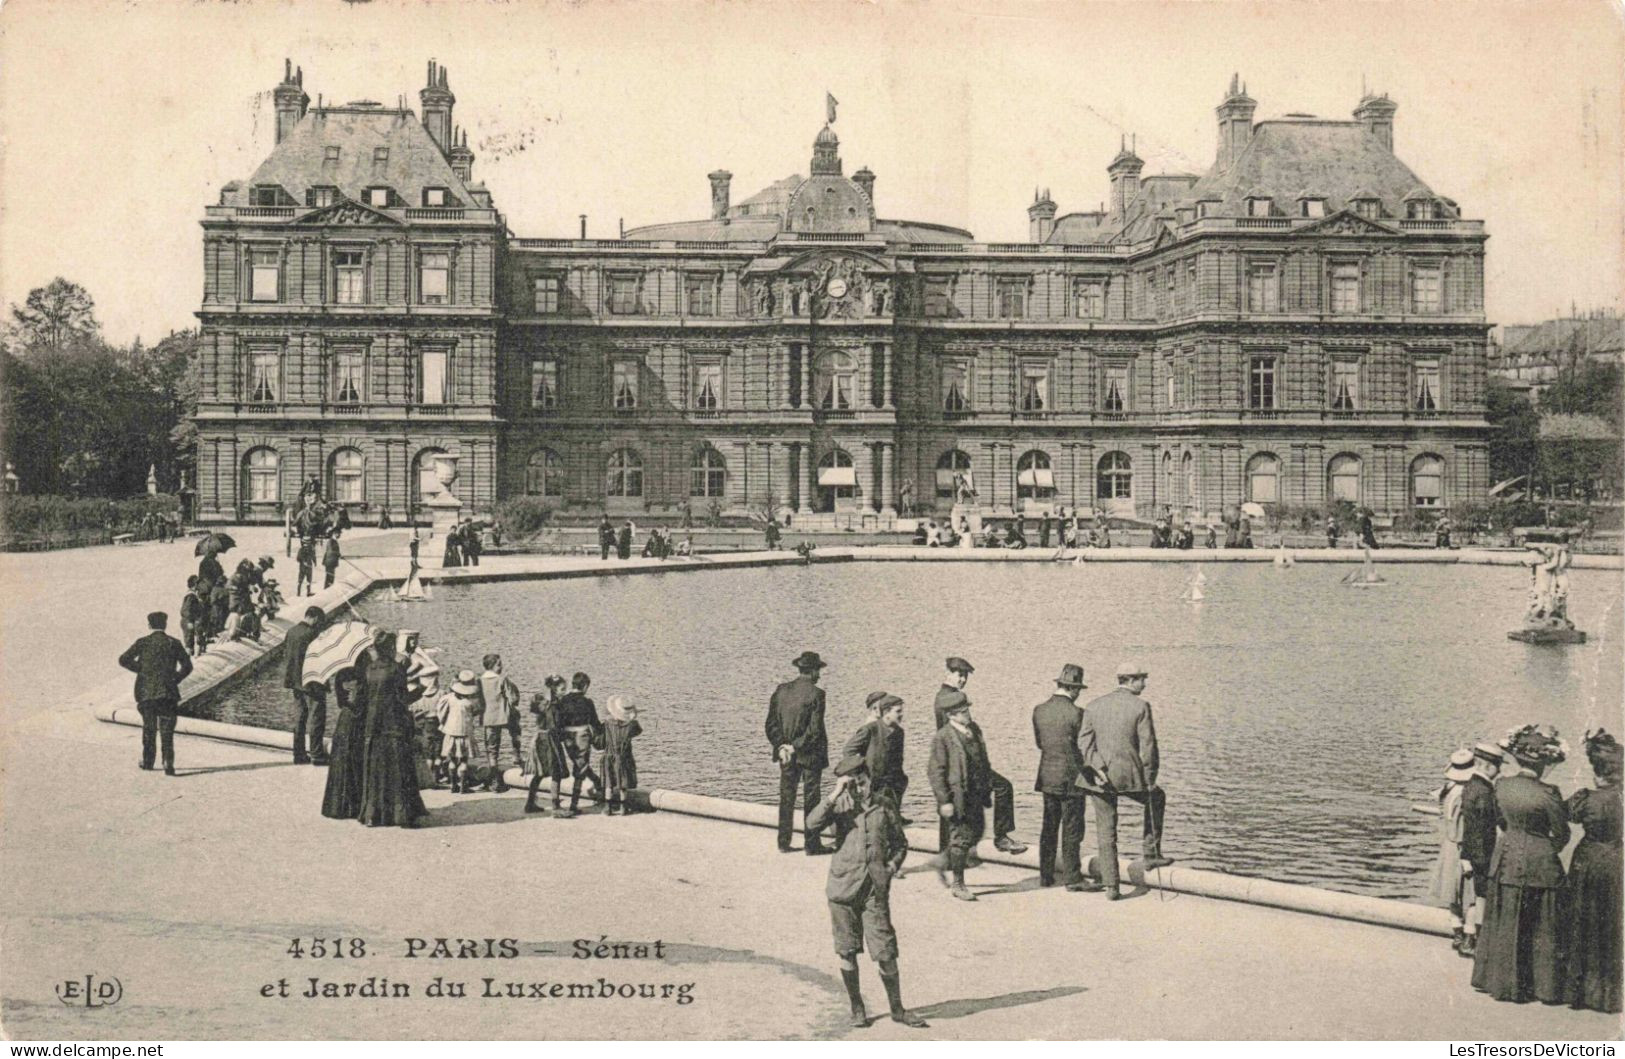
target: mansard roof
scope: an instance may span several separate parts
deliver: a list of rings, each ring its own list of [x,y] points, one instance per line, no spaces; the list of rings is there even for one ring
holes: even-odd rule
[[[1278,203],[1291,203],[1307,187],[1325,196],[1329,213],[1344,208],[1357,198],[1380,198],[1385,216],[1404,216],[1404,200],[1418,193],[1445,202],[1358,121],[1300,120],[1262,121],[1255,128],[1247,147],[1228,170],[1212,169],[1192,187],[1187,198],[1213,200],[1220,204],[1208,211],[1210,216],[1244,216],[1247,196],[1269,197]]]
[[[344,196],[358,201],[367,187],[389,186],[407,203],[417,205],[424,188],[443,187],[464,206],[472,204],[472,194],[451,168],[441,150],[410,110],[387,109],[373,105],[313,109],[300,120],[236,194],[237,201],[224,201],[222,205],[247,205],[253,186],[280,186],[298,203],[305,203],[307,188],[335,186]],[[381,163],[374,162],[377,148],[387,148],[387,158]],[[330,146],[338,148],[336,162],[327,161]]]

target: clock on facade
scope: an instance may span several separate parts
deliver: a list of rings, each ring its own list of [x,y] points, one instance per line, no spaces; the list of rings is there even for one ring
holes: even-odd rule
[[[834,298],[841,298],[847,293],[848,287],[847,282],[843,279],[837,278],[831,280],[828,284],[826,290],[829,297]]]

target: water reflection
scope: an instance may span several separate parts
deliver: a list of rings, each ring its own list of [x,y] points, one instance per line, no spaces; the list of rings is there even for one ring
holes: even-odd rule
[[[359,607],[371,621],[421,629],[446,669],[475,668],[486,651],[498,651],[528,698],[549,672],[589,671],[597,698],[626,693],[643,709],[638,754],[643,783],[772,803],[777,781],[762,728],[768,694],[803,648],[824,655],[830,737],[836,744],[865,719],[863,696],[881,687],[906,698],[907,766],[914,779],[905,812],[921,821],[932,818],[925,769],[931,731],[931,702],[947,655],[965,655],[977,668],[968,689],[997,767],[1017,788],[1019,833],[1036,837],[1040,812],[1029,714],[1066,660],[1084,665],[1090,696],[1108,691],[1117,661],[1131,655],[1149,664],[1168,796],[1166,851],[1186,864],[1383,896],[1416,896],[1436,848],[1433,820],[1409,809],[1436,787],[1450,750],[1531,719],[1556,724],[1575,746],[1584,727],[1621,727],[1620,581],[1617,575],[1579,570],[1572,577],[1572,614],[1593,642],[1567,649],[1533,647],[1504,638],[1522,614],[1523,572],[1493,567],[1392,567],[1384,587],[1358,591],[1340,586],[1341,566],[1211,566],[1200,604],[1181,599],[1188,569],[1169,565],[842,565],[437,588],[432,604],[400,604],[371,596]],[[287,693],[270,670],[213,712],[222,719],[289,728]],[[1566,791],[1591,782],[1581,754],[1547,777]],[[1122,848],[1139,850],[1139,814],[1124,812]]]

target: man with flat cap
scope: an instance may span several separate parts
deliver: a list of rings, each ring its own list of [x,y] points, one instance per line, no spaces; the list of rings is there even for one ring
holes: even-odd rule
[[[1083,880],[1080,849],[1085,833],[1085,797],[1077,782],[1083,768],[1078,743],[1084,713],[1075,701],[1086,686],[1082,666],[1068,663],[1055,681],[1058,691],[1034,708],[1032,721],[1035,742],[1041,754],[1034,790],[1042,794],[1043,814],[1039,850],[1041,886],[1048,887],[1056,884],[1057,843],[1063,882],[1068,890],[1082,893],[1103,890],[1103,885]]]
[[[964,876],[969,861],[985,831],[985,811],[991,800],[991,770],[988,764],[987,749],[980,730],[971,719],[971,706],[967,698],[952,701],[948,709],[947,722],[934,734],[928,772],[940,820],[947,825],[948,837],[943,849],[943,865],[937,869],[941,879],[944,868],[951,874],[950,893],[957,899],[974,902],[977,898],[966,888]]]
[[[801,788],[803,810],[809,814],[820,799],[822,770],[828,765],[828,744],[825,726],[825,694],[817,685],[824,663],[816,652],[805,651],[793,661],[799,676],[778,686],[771,697],[764,729],[775,759],[781,769],[777,844],[780,852],[790,852],[797,787]],[[822,845],[819,830],[808,820],[805,827],[805,851],[810,857],[833,852]]]
[[[826,889],[835,949],[851,1007],[851,1025],[864,1028],[870,1023],[861,993],[857,955],[866,949],[878,968],[887,993],[892,1020],[912,1028],[925,1028],[928,1023],[904,1007],[901,996],[898,941],[890,917],[889,896],[892,880],[899,876],[909,847],[891,792],[873,789],[866,757],[859,753],[845,754],[836,769],[837,780],[829,798],[808,811],[808,830],[833,823],[848,835],[831,860]]]
[[[153,769],[156,744],[160,742],[165,775],[175,776],[174,736],[180,693],[180,682],[194,669],[191,659],[182,642],[166,634],[167,613],[153,612],[148,615],[149,633],[132,644],[118,659],[120,666],[137,674],[134,695],[142,721],[142,753],[139,767],[144,770]]]
[[[1140,697],[1149,676],[1144,666],[1130,660],[1117,667],[1117,689],[1092,701],[1085,707],[1079,738],[1086,781],[1099,788],[1089,793],[1094,805],[1099,854],[1099,870],[1109,900],[1120,899],[1116,845],[1117,805],[1119,797],[1127,797],[1144,805],[1143,862],[1146,868],[1161,868],[1173,862],[1160,853],[1165,797],[1157,782],[1159,755],[1150,703]]]
[[[995,848],[1013,854],[1024,852],[1028,847],[1011,836],[1015,826],[1012,786],[1008,779],[989,768],[989,781],[994,816]],[[963,690],[975,668],[963,658],[955,656],[947,659],[948,680],[938,689],[934,704],[936,726],[939,731],[948,723],[950,711],[961,702],[968,706],[970,701]],[[946,821],[939,821],[939,850],[947,851],[949,843],[949,827]]]
[[[867,697],[866,703],[872,714],[872,719],[860,726],[844,745],[841,756],[843,760],[857,754],[864,760],[873,789],[877,792],[888,792],[899,807],[908,784],[908,778],[904,771],[904,732],[901,725],[905,700],[884,691],[875,691]]]

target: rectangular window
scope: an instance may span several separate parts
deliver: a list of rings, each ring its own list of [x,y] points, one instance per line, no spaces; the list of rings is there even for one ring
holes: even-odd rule
[[[251,205],[266,207],[283,205],[282,190],[279,186],[259,186],[252,189],[251,196]]]
[[[1108,412],[1120,412],[1127,411],[1129,407],[1129,370],[1127,364],[1107,364],[1103,370],[1102,409]]]
[[[1196,378],[1196,371],[1194,363],[1194,357],[1190,357],[1182,367],[1181,374],[1183,379],[1182,406],[1187,409],[1195,406],[1197,401]]]
[[[420,300],[422,304],[447,304],[449,300],[449,287],[450,251],[421,251],[419,280]]]
[[[280,277],[279,252],[274,249],[252,249],[250,253],[251,282],[250,295],[251,300],[262,302],[274,302],[279,300],[279,283]]]
[[[1171,409],[1177,407],[1178,389],[1178,377],[1171,360],[1165,363],[1165,388],[1166,408]]]
[[[1437,265],[1417,265],[1412,268],[1411,279],[1411,293],[1412,311],[1416,313],[1437,313],[1442,310],[1441,279],[1442,269]]]
[[[997,284],[997,307],[999,318],[1016,319],[1024,318],[1026,314],[1026,297],[1028,282],[1025,278],[999,280]]]
[[[249,373],[247,390],[250,403],[273,403],[279,400],[280,384],[280,354],[275,351],[256,350],[249,354]]]
[[[1331,309],[1332,313],[1356,313],[1360,311],[1361,304],[1360,289],[1360,269],[1358,263],[1337,264],[1332,267],[1330,281]]]
[[[439,187],[433,187],[424,189],[424,207],[445,207],[447,203],[447,189]]]
[[[722,408],[724,403],[724,389],[723,366],[719,361],[697,362],[694,369],[693,391],[693,405],[696,409],[715,410]]]
[[[1272,209],[1272,198],[1249,198],[1247,202],[1248,208],[1248,215],[1252,217],[1267,217],[1271,215]]]
[[[1193,307],[1197,301],[1197,264],[1194,256],[1186,260],[1186,281],[1187,303]]]
[[[1440,405],[1441,389],[1440,385],[1441,377],[1440,364],[1438,360],[1416,360],[1414,367],[1413,408],[1420,412],[1428,412],[1437,411]]]
[[[1256,410],[1271,410],[1276,408],[1276,357],[1253,357],[1249,359],[1248,408]]]
[[[1302,216],[1306,218],[1320,218],[1325,216],[1325,200],[1316,198],[1302,199]]]
[[[442,349],[421,350],[419,357],[418,390],[418,403],[425,405],[444,405],[450,403],[449,352]]]
[[[1255,263],[1248,268],[1248,307],[1251,312],[1278,312],[1278,296],[1277,269],[1273,263]]]
[[[386,187],[372,187],[365,190],[365,200],[366,204],[375,208],[388,208],[391,203],[391,191]]]
[[[1374,199],[1358,199],[1353,204],[1354,211],[1357,216],[1367,219],[1378,219],[1380,215],[1380,200]]]
[[[1355,411],[1359,406],[1359,361],[1355,359],[1335,359],[1332,365],[1331,394],[1331,409],[1342,411]]]
[[[560,309],[561,279],[556,276],[541,276],[533,278],[534,311],[540,315],[557,314]]]
[[[365,357],[364,351],[357,349],[340,349],[334,355],[333,401],[339,404],[360,404],[364,401]]]
[[[947,361],[943,363],[942,398],[942,407],[945,412],[954,413],[968,411],[970,407],[970,378],[969,363],[962,361]]]
[[[335,277],[335,301],[341,304],[361,304],[366,301],[365,288],[365,267],[363,251],[357,250],[338,250],[333,252],[333,261]]]
[[[621,411],[635,410],[638,406],[638,362],[627,361],[614,363],[612,371],[612,401],[614,409]]]
[[[943,277],[927,277],[923,284],[923,309],[925,317],[942,318],[950,316],[951,298],[950,279]]]
[[[556,361],[548,360],[534,360],[531,365],[531,408],[535,411],[550,411],[557,408],[558,398],[558,366]]]
[[[1048,362],[1024,362],[1021,367],[1021,380],[1020,407],[1023,412],[1042,412],[1050,409],[1050,367]]]
[[[389,156],[389,148],[386,146],[379,146],[374,148],[372,159],[374,170],[379,169],[387,165]]]
[[[686,311],[689,316],[714,316],[716,312],[717,276],[708,274],[684,275]]]
[[[307,205],[314,207],[327,207],[335,204],[337,200],[337,189],[329,186],[317,186],[307,190]]]
[[[1433,202],[1429,200],[1412,200],[1406,203],[1408,219],[1433,219],[1435,215],[1435,207]]]
[[[1075,316],[1081,319],[1102,319],[1105,315],[1104,295],[1105,291],[1104,283],[1096,280],[1083,280],[1074,282],[1073,291]]]
[[[337,145],[329,145],[324,148],[323,166],[328,167],[332,167],[338,165],[340,158],[340,147]]]
[[[638,277],[630,275],[615,275],[609,277],[609,292],[608,305],[610,313],[622,315],[634,315],[640,312],[638,292]]]

